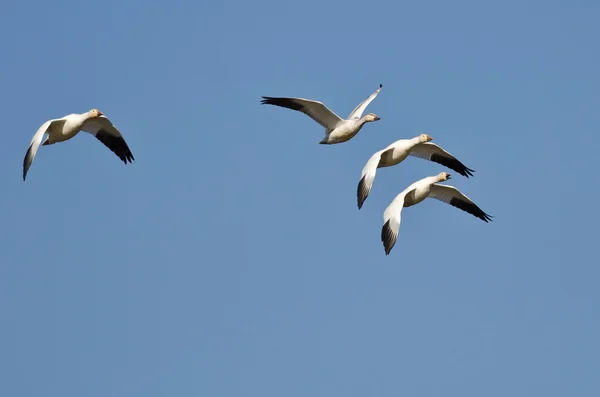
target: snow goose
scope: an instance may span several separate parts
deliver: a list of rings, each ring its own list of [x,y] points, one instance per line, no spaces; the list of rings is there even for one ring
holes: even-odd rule
[[[341,118],[329,109],[321,102],[300,98],[267,97],[263,96],[262,104],[266,104],[278,106],[302,112],[307,115],[323,127],[325,128],[325,137],[320,142],[320,144],[335,144],[345,142],[356,136],[366,122],[372,122],[380,120],[380,117],[372,113],[368,113],[363,117],[362,115],[367,107],[375,98],[383,86],[380,84],[379,88],[355,108],[345,120]]]
[[[101,142],[113,152],[126,164],[135,160],[128,146],[123,137],[116,127],[97,109],[93,109],[89,111],[81,114],[70,114],[61,118],[46,121],[38,130],[35,134],[31,142],[24,159],[23,168],[23,179],[25,182],[26,176],[40,145],[45,146],[65,141],[73,137],[82,131],[92,134]],[[42,140],[47,133],[46,139],[42,142]]]
[[[444,202],[471,214],[487,223],[491,221],[492,217],[479,208],[476,204],[454,187],[435,183],[448,180],[452,176],[445,172],[441,172],[440,174],[422,179],[412,184],[399,194],[395,198],[386,209],[384,213],[384,223],[381,234],[381,238],[387,255],[389,254],[395,243],[398,235],[400,225],[402,208],[415,205],[430,197]]]
[[[390,167],[398,164],[404,160],[410,155],[435,162],[445,166],[468,178],[475,171],[467,167],[452,155],[437,145],[429,143],[433,138],[425,133],[411,139],[405,139],[399,140],[372,155],[362,170],[360,179],[357,190],[357,196],[358,208],[361,209],[371,190],[376,173],[377,168]]]

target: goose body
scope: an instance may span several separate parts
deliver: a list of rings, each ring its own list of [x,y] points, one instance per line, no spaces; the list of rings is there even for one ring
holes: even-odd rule
[[[29,169],[35,157],[40,145],[45,146],[68,140],[72,138],[81,131],[87,132],[93,135],[101,142],[117,155],[124,163],[131,162],[134,158],[128,146],[123,137],[116,127],[98,109],[93,109],[89,111],[81,114],[70,114],[58,119],[47,120],[37,131],[34,135],[25,156],[23,166],[23,180],[25,181]]]
[[[403,208],[413,206],[423,201],[429,197],[439,200],[462,210],[486,222],[491,221],[492,217],[479,208],[474,202],[454,187],[437,183],[450,179],[450,174],[443,172],[435,176],[424,178],[412,184],[396,196],[384,212],[384,224],[382,228],[381,237],[384,247],[386,255],[388,255],[396,242],[399,230],[401,219],[401,213]]]
[[[405,160],[408,156],[413,156],[432,161],[443,165],[466,177],[472,176],[473,170],[467,167],[452,155],[437,145],[429,143],[432,139],[428,134],[422,134],[411,139],[404,139],[396,141],[385,148],[373,154],[363,168],[357,190],[357,197],[358,209],[362,208],[364,202],[367,198],[371,190],[376,174],[378,168],[390,167],[398,164]]]
[[[361,130],[365,123],[381,120],[378,116],[372,113],[362,116],[367,107],[375,98],[383,87],[380,83],[380,87],[354,109],[350,114],[347,119],[343,119],[329,109],[321,102],[300,98],[278,97],[269,97],[263,96],[262,104],[267,104],[286,108],[304,113],[325,128],[325,136],[320,142],[320,144],[335,144],[345,142],[353,138]]]

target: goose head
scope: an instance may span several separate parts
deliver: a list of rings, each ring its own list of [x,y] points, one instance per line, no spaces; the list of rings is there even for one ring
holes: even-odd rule
[[[103,114],[102,112],[95,108],[93,109],[91,109],[88,113],[89,118],[94,118],[102,116]]]
[[[441,182],[451,179],[451,174],[450,174],[446,172],[440,172],[442,173],[438,174],[437,179],[440,183]]]
[[[365,114],[364,118],[366,122],[372,122],[380,120],[380,117],[373,113],[370,113],[366,115]]]
[[[434,139],[430,136],[426,134],[421,134],[419,137],[419,142],[421,143],[425,143],[430,141]]]

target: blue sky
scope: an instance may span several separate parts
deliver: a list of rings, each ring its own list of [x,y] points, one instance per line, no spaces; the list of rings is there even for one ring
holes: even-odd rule
[[[4,116],[3,141],[0,147],[0,241],[0,396],[366,396],[597,396],[600,391],[600,317],[596,245],[600,189],[596,184],[600,88],[598,47],[600,4],[592,1],[420,2],[153,2],[108,0],[100,3],[8,1],[0,17],[0,43],[3,49],[0,103]],[[362,167],[372,153],[394,141],[424,133],[476,171],[474,179],[455,175],[451,182],[496,219],[489,224],[433,199],[404,211],[399,240],[388,258],[380,241],[383,210],[397,194],[415,180],[443,171],[440,165],[412,158],[395,167],[380,170],[363,210],[356,209],[356,188]],[[98,107],[121,129],[137,161],[127,166],[94,138],[86,134],[39,151],[25,183],[21,178],[23,156],[34,133],[45,120]],[[368,109],[382,117],[346,144],[321,146],[322,128],[298,112],[260,105],[260,96],[297,96],[321,100],[340,115],[346,115],[382,82],[384,88]]]

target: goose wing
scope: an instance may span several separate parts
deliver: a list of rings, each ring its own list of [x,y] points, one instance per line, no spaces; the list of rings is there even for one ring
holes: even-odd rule
[[[362,116],[367,107],[375,98],[379,93],[382,87],[382,84],[380,84],[379,88],[375,91],[355,108],[350,114],[348,117],[349,121],[351,119],[360,119]]]
[[[262,99],[261,104],[265,104],[277,106],[301,112],[305,114],[329,131],[335,129],[337,125],[343,121],[340,117],[328,108],[321,102],[301,98],[269,97],[263,96]]]
[[[358,208],[361,209],[365,200],[366,200],[371,191],[375,176],[376,176],[376,171],[380,163],[382,158],[389,152],[393,152],[394,148],[387,148],[377,152],[373,154],[364,167],[361,173],[361,178],[358,184],[357,191],[357,200]]]
[[[82,130],[93,135],[101,142],[113,152],[126,164],[135,160],[133,155],[122,135],[119,131],[106,116],[101,116],[88,119],[83,125]]]
[[[452,186],[437,184],[433,184],[430,192],[429,197],[433,198],[451,205],[464,211],[486,222],[491,221],[493,217],[483,211],[470,199],[456,188]]]
[[[434,162],[445,166],[466,177],[472,176],[475,171],[467,167],[448,152],[443,149],[439,146],[432,143],[422,143],[417,145],[411,150],[410,155]]]
[[[382,240],[386,255],[388,256],[396,242],[401,221],[401,212],[404,206],[404,200],[407,194],[408,194],[415,189],[409,186],[409,188],[397,195],[384,212],[384,224],[381,233],[381,240]]]
[[[25,182],[29,168],[30,168],[45,134],[47,132],[51,125],[60,121],[63,121],[63,119],[53,119],[47,121],[43,124],[39,128],[33,137],[24,158],[23,167],[23,179]]]

